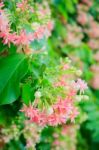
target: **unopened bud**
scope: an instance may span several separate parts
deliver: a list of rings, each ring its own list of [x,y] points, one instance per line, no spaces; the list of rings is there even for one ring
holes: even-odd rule
[[[16,11],[19,12],[22,10],[20,8],[16,8]]]
[[[76,73],[77,76],[81,76],[82,75],[82,71],[81,70],[77,70]]]
[[[42,97],[41,96],[41,92],[40,91],[36,91],[35,93],[35,97],[38,98]]]
[[[89,100],[89,96],[85,95],[83,97],[84,100]]]
[[[49,107],[47,111],[47,114],[50,115],[53,113],[53,108],[51,107]]]
[[[80,102],[82,99],[82,95],[77,95],[76,97],[76,101]]]
[[[71,62],[71,61],[68,57],[64,60],[66,60],[66,62],[70,64]]]

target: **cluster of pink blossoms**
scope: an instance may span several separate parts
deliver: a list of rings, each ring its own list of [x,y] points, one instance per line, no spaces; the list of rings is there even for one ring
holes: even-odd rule
[[[91,5],[92,7],[92,0],[82,0],[82,2],[86,4],[86,5],[90,7]]]
[[[76,99],[77,94],[80,93],[80,95],[84,93],[84,92],[87,88],[87,84],[82,80],[81,79],[77,79],[77,81],[71,81],[71,79],[69,75],[65,76],[65,75],[61,77],[61,78],[58,82],[53,84],[53,88],[57,90],[57,88],[61,88],[65,89],[63,91],[59,93],[61,95],[62,93],[65,94],[65,98],[64,98],[61,96],[57,95],[56,97],[56,101],[54,102],[46,108],[46,106],[42,107],[44,108],[39,108],[38,106],[40,99],[39,100],[35,98],[35,99],[34,103],[29,105],[29,106],[24,105],[21,111],[25,113],[25,116],[29,118],[31,120],[29,121],[38,124],[36,125],[45,126],[45,125],[56,126],[61,124],[65,124],[69,119],[72,122],[74,122],[75,118],[77,117],[79,113],[78,109],[75,105]],[[67,71],[68,69],[68,65],[66,65],[62,68],[64,71],[65,67]]]
[[[24,105],[23,109],[21,111],[25,113],[25,114],[30,120],[30,122],[33,122],[41,126],[49,125],[52,126],[57,126],[59,124],[65,124],[68,119],[71,119],[71,121],[75,121],[74,120],[79,113],[77,108],[75,106],[74,108],[73,102],[70,98],[70,101],[69,98],[64,100],[60,98],[57,103],[52,105],[48,110],[44,110],[42,111],[39,109],[32,106],[33,105],[28,106]]]
[[[68,24],[66,25],[67,31],[66,43],[74,47],[81,46],[83,43],[84,36],[87,35],[88,39],[88,41],[86,41],[86,43],[93,51],[94,49],[93,56],[95,60],[96,64],[91,66],[90,69],[93,75],[89,84],[95,89],[99,89],[99,69],[98,71],[99,65],[99,24],[97,20],[93,16],[90,12],[90,8],[94,5],[94,1],[92,0],[81,0],[79,4],[77,6],[77,23],[79,24]],[[79,60],[80,68],[81,68],[85,67],[84,66],[80,59],[75,56],[74,58],[74,54],[73,52],[71,56],[71,53],[69,57],[73,60],[78,63]]]
[[[81,43],[82,38],[83,40],[83,36],[81,27],[80,27],[75,24],[71,26],[70,24],[67,24],[66,29],[67,27],[67,32],[66,43],[70,45],[73,45],[75,47],[80,45]]]
[[[33,149],[34,150],[35,148],[36,143],[39,143],[40,141],[40,136],[42,129],[43,128],[39,127],[36,125],[32,123],[31,123],[27,120],[25,120],[24,125],[24,129],[22,131],[23,134],[25,139],[26,139],[26,149],[28,150],[29,149]]]
[[[97,64],[93,64],[90,68],[90,69],[93,74],[93,76],[90,82],[90,85],[95,89],[99,89],[99,65]],[[99,56],[99,55],[98,54],[98,56]],[[98,61],[99,63],[99,60]]]
[[[53,29],[53,22],[51,21],[49,21],[45,24],[39,26],[36,30],[37,31],[34,31],[30,33],[27,34],[25,30],[23,29],[22,28],[19,34],[15,33],[17,32],[12,32],[11,28],[10,30],[10,25],[8,17],[5,11],[6,10],[1,9],[5,6],[4,5],[3,3],[0,3],[0,38],[4,39],[3,40],[3,44],[8,44],[10,47],[10,43],[14,43],[13,44],[18,46],[20,45],[24,46],[29,47],[29,45],[32,41],[37,40],[39,40],[43,38],[44,36],[48,38],[51,34],[51,32]],[[28,4],[24,1],[25,4],[23,5],[27,5]],[[18,7],[20,6],[21,4],[19,5],[18,3]],[[30,52],[31,54],[31,51]]]
[[[99,89],[99,63],[98,65],[99,59],[99,24],[97,20],[95,19],[94,18],[89,12],[91,6],[94,5],[94,1],[84,0],[81,1],[83,2],[78,5],[78,15],[77,20],[80,25],[82,25],[82,29],[85,34],[86,32],[86,34],[88,37],[88,41],[87,43],[89,47],[93,50],[94,50],[93,55],[94,58],[96,62],[96,64],[92,65],[90,68],[91,72],[93,73],[93,77],[91,79],[89,83],[91,86],[92,87],[95,89]]]
[[[90,48],[94,50],[98,50],[99,48],[98,39],[99,41],[99,24],[93,17],[89,12],[90,7],[93,5],[92,1],[86,0],[82,0],[82,4],[81,2],[77,7],[78,13],[77,20],[80,25],[82,25],[83,29],[82,27],[83,32],[87,34],[89,38],[88,44]]]

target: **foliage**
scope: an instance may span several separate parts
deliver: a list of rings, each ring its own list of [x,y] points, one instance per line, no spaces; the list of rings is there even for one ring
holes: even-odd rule
[[[40,0],[4,0],[0,4],[0,63],[1,65],[0,72],[0,143],[1,149],[8,150],[35,150],[33,149],[42,150],[66,150],[98,150],[99,144],[99,131],[98,127],[99,123],[99,104],[98,100],[99,92],[99,47],[98,43],[99,39],[99,19],[98,0],[93,1],[85,0],[54,0],[50,1]],[[87,85],[80,77],[87,81],[89,88],[87,89]],[[84,93],[84,89],[88,90]],[[82,72],[78,69],[82,69]]]

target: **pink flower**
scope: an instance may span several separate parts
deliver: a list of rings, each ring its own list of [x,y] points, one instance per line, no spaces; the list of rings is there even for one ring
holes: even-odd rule
[[[59,140],[55,140],[53,143],[53,145],[55,145],[59,146],[60,145],[60,141]]]
[[[62,76],[60,80],[58,82],[54,83],[54,86],[57,87],[62,87],[60,86],[64,87],[67,86],[66,80],[65,77],[66,76]]]
[[[54,138],[58,138],[59,136],[59,134],[55,133],[53,135]]]
[[[88,88],[87,83],[84,83],[86,82],[80,79],[79,80],[78,78],[77,83],[79,87],[81,93],[82,91],[82,93]]]
[[[43,38],[45,33],[45,29],[44,26],[40,26],[34,33],[33,35],[34,39],[35,39],[39,40]]]
[[[40,117],[39,115],[40,119],[39,124],[40,126],[44,126],[48,124],[47,118],[48,120],[47,116],[48,117],[46,113],[44,112],[40,112]]]
[[[72,90],[71,88],[68,94],[68,97],[72,97],[76,95],[77,93],[77,91],[76,90],[72,88]]]
[[[67,70],[71,67],[67,64],[64,64],[62,68],[63,70]]]
[[[32,147],[33,145],[33,141],[31,140],[27,140],[26,147],[28,149]]]
[[[63,113],[65,117],[66,115],[66,118],[68,114],[69,115],[72,109],[72,101],[68,101],[68,99],[62,100],[63,99],[59,99],[57,103],[53,105],[53,108],[56,113],[59,114],[63,115]]]
[[[93,76],[90,82],[91,87],[93,87],[95,89],[99,89],[99,65],[92,65],[90,69],[93,74]]]
[[[40,125],[40,126],[44,126],[47,122],[47,120],[46,116],[44,112],[40,112],[40,110],[36,108],[34,108],[31,104],[28,106],[24,105],[22,109],[20,111],[25,113],[25,114],[30,120],[30,122],[33,122]]]
[[[16,36],[15,44],[18,45],[29,45],[31,41],[35,40],[33,39],[33,35],[31,34],[26,34],[26,31],[24,30],[22,30],[19,35]]]
[[[83,25],[87,24],[88,20],[87,14],[86,13],[81,11],[81,13],[80,11],[77,19],[80,24]]]
[[[91,37],[89,38],[99,38],[99,25],[98,28],[92,28],[94,29],[91,28],[89,32],[88,31],[88,35]]]
[[[26,116],[30,118],[30,120],[33,120],[33,118],[36,122],[37,120],[36,121],[37,117],[39,114],[38,110],[36,108],[32,108],[34,107],[30,104],[29,106],[24,105],[22,109],[20,110],[23,112],[24,112]]]
[[[1,37],[3,38],[3,42],[4,44],[8,44],[10,47],[10,43],[14,43],[16,38],[16,34],[14,33],[4,32],[6,33],[1,33],[0,36]]]
[[[2,9],[4,6],[3,2],[0,2],[0,16],[3,11],[3,9]]]
[[[73,108],[73,110],[71,114],[70,113],[70,118],[71,122],[74,122],[74,120],[78,115],[79,113],[77,108],[75,108],[77,107]]]
[[[55,113],[48,116],[48,124],[51,126],[57,126],[59,123],[58,117]]]
[[[23,0],[22,2],[18,3],[17,2],[17,7],[21,9],[23,12],[28,9],[28,0]]]
[[[94,39],[90,39],[88,43],[88,44],[92,50],[98,50],[99,46],[98,40]]]
[[[94,58],[98,63],[99,61],[99,51],[94,54]]]
[[[93,87],[95,89],[99,89],[99,73],[94,73],[93,77],[90,82],[91,87]]]
[[[9,26],[9,22],[7,16],[3,13],[5,12],[1,12],[0,17],[0,31],[2,32],[6,32],[7,29],[8,31]]]
[[[4,3],[2,2],[0,2],[0,10],[3,6],[4,8]]]
[[[41,14],[38,14],[42,17],[45,17],[45,14],[47,14],[47,10],[42,8],[40,8],[39,13]]]
[[[50,31],[52,31],[54,27],[54,25],[52,21],[49,21],[47,24],[47,29]]]

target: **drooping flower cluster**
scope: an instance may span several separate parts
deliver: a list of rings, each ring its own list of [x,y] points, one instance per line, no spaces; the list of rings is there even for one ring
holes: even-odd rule
[[[56,133],[54,130],[53,136],[54,140],[52,144],[52,150],[56,150],[65,149],[70,150],[68,149],[72,150],[76,150],[76,145],[77,141],[76,137],[77,135],[77,131],[79,127],[80,126],[76,125],[70,124],[71,125],[67,124],[69,125],[64,125],[62,126],[58,129],[56,129]]]
[[[25,139],[26,139],[26,148],[27,150],[32,149],[34,150],[35,149],[35,145],[40,142],[40,134],[42,130],[43,129],[34,124],[29,122],[27,119],[24,124],[25,125],[23,130],[22,131],[23,134]]]
[[[83,39],[87,39],[86,42],[90,48],[94,50],[98,50],[99,48],[99,43],[98,45],[99,37],[99,24],[97,20],[95,19],[94,18],[90,12],[90,10],[92,6],[93,4],[94,6],[94,1],[84,0],[82,0],[77,6],[77,22],[71,24],[65,23],[66,25],[67,31],[67,35],[65,41],[65,43],[74,47],[78,47],[79,46],[83,43]]]
[[[28,1],[22,0],[22,2],[21,3],[17,3],[16,6],[15,10],[14,10],[19,17],[19,23],[17,24],[16,31],[14,31],[11,27],[11,23],[10,16],[12,14],[7,15],[7,10],[3,9],[4,5],[3,3],[0,3],[0,38],[2,38],[3,45],[4,44],[8,44],[9,48],[11,43],[12,43],[18,47],[18,52],[24,51],[27,54],[32,53],[33,49],[32,50],[30,43],[36,40],[38,41],[44,38],[44,37],[48,38],[51,34],[51,32],[53,29],[53,21],[51,21],[50,16],[49,9],[48,11],[48,15],[46,11],[46,13],[43,19],[39,19],[38,17],[40,13],[40,11],[37,17],[36,21],[28,21],[30,19],[29,16],[29,11],[27,10],[30,10],[34,7],[30,5]],[[30,27],[30,31],[28,32],[26,28],[24,27],[25,23],[27,26],[27,21],[28,23]],[[39,9],[38,7],[38,9],[34,11],[36,12],[31,12],[31,14],[30,16],[34,14],[35,15]],[[28,17],[26,19],[26,13]],[[47,19],[45,16],[48,16]],[[24,25],[21,23],[24,22]],[[44,9],[43,6],[42,9]],[[26,12],[23,11],[26,10]],[[37,6],[40,7],[39,5]],[[19,14],[21,13],[22,15]],[[36,29],[35,27],[36,24]],[[12,11],[11,13],[13,13]],[[17,10],[18,9],[20,10]]]
[[[93,76],[89,84],[95,89],[99,89],[98,82],[99,84],[99,73],[98,69],[99,67],[98,63],[99,59],[98,60],[99,46],[99,24],[97,20],[98,19],[95,19],[93,15],[90,13],[90,9],[93,4],[94,6],[94,1],[82,0],[82,3],[78,5],[78,19],[77,19],[80,24],[81,26],[82,24],[83,31],[88,37],[88,38],[87,42],[86,42],[91,49],[94,50],[93,53],[94,60],[96,61],[96,64],[95,64],[90,67],[90,71],[92,72]],[[81,14],[82,12],[85,16],[85,21],[84,19],[83,15],[82,17]]]
[[[17,124],[13,124],[10,126],[6,127],[2,127],[1,132],[2,138],[4,142],[4,143],[8,143],[12,140],[14,140],[12,139],[18,140],[21,133],[20,132],[19,126],[15,125]]]
[[[62,64],[58,66],[58,72],[55,73],[56,69],[55,71],[53,67],[54,73],[50,71],[51,81],[52,79],[50,90],[50,94],[49,91],[49,87],[45,87],[45,90],[39,89],[41,92],[41,94],[37,94],[37,92],[36,91],[35,98],[34,103],[33,103],[28,106],[24,105],[21,111],[25,113],[25,117],[26,115],[30,120],[30,122],[33,122],[41,126],[49,125],[52,126],[56,126],[60,124],[65,124],[68,120],[74,121],[76,117],[79,113],[78,109],[75,104],[76,103],[77,103],[76,97],[78,94],[79,93],[81,97],[82,95],[87,88],[87,84],[82,80],[80,79],[76,79],[76,76],[77,70],[75,70],[75,68],[70,65],[70,63],[65,64],[61,63]],[[49,71],[51,70],[47,70],[46,76],[48,72]],[[47,95],[46,96],[47,89],[48,91]],[[53,77],[52,75],[53,73]],[[49,95],[49,98],[48,96]]]
[[[91,48],[94,50],[95,49],[96,51],[99,47],[98,43],[99,37],[99,25],[97,21],[95,20],[94,19],[94,18],[89,12],[90,7],[94,4],[93,3],[92,1],[85,0],[87,1],[81,1],[84,3],[79,4],[78,7],[78,16],[77,20],[79,24],[83,26],[83,32],[85,32],[88,36],[89,37],[88,44],[90,47]]]
[[[75,24],[71,26],[72,25],[67,24],[67,32],[66,43],[70,45],[73,45],[75,47],[79,46],[81,43],[81,41],[83,37],[82,31],[81,27],[79,27]]]
[[[79,49],[83,49],[83,51],[86,51],[88,48],[91,55],[92,52],[92,56],[95,61],[96,64],[94,65],[96,69],[97,68],[99,67],[98,63],[99,61],[99,54],[98,56],[99,50],[99,29],[98,16],[96,19],[95,15],[93,15],[92,9],[94,8],[95,2],[92,0],[81,0],[77,5],[77,18],[76,22],[71,23],[71,24],[67,22],[64,23],[67,30],[65,34],[66,36],[64,37],[63,35],[63,40],[61,40],[65,42],[61,42],[61,47],[65,53],[65,46],[68,50],[68,46],[69,47],[71,51],[68,55],[73,61],[77,63],[82,70],[84,69],[84,61],[81,60],[82,57],[81,54],[79,58],[79,54],[81,53],[77,52],[79,53],[78,56],[76,55],[77,49],[80,51]],[[99,89],[98,83],[99,83],[98,79],[99,77],[99,72],[94,69],[92,64],[92,66],[90,70],[90,77],[91,81],[89,81],[91,86],[96,89]],[[71,50],[71,48],[74,48],[74,51]],[[84,50],[84,47],[86,47],[86,50]],[[93,78],[92,75],[92,73],[93,74]],[[75,58],[74,56],[75,54]],[[94,51],[91,51],[92,50]],[[91,78],[92,77],[92,80]]]
[[[38,126],[34,124],[29,122],[28,120],[24,120],[24,118],[20,118],[23,116],[19,116],[18,118],[17,116],[17,122],[16,124],[13,120],[13,122],[10,126],[2,127],[0,134],[2,135],[1,137],[3,138],[1,139],[4,144],[7,144],[11,142],[11,140],[15,140],[17,141],[19,140],[21,135],[23,135],[26,141],[26,146],[25,146],[27,150],[31,149],[35,149],[36,142],[37,144],[40,140],[40,134],[43,128],[39,127]]]

